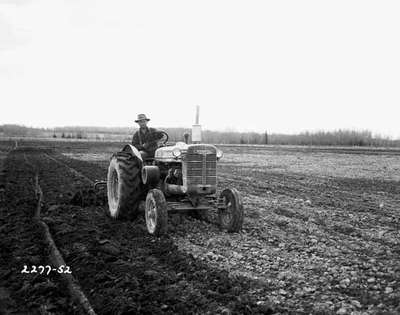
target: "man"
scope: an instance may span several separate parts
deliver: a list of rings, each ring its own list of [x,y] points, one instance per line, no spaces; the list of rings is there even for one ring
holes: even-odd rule
[[[155,151],[158,147],[157,141],[159,137],[157,129],[147,127],[147,123],[151,120],[147,118],[145,114],[139,114],[135,121],[139,126],[139,130],[134,133],[132,140],[132,145],[138,149],[141,154],[143,159],[150,158],[154,157]]]

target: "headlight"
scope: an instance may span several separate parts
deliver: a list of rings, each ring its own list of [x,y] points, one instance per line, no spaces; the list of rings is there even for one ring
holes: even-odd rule
[[[217,159],[221,159],[223,157],[223,153],[222,150],[217,149],[216,155]]]
[[[177,158],[178,157],[181,155],[181,150],[178,148],[174,148],[172,152],[173,156]]]

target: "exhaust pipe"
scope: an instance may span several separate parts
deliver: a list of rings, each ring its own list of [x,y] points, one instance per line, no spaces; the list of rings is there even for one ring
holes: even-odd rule
[[[199,112],[200,108],[197,104],[196,109],[196,114],[195,123],[196,124],[192,125],[192,143],[198,144],[201,143],[201,126],[199,123]]]

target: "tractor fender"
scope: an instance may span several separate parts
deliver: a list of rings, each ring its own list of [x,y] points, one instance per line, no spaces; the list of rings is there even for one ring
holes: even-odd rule
[[[140,153],[137,148],[130,144],[126,144],[123,148],[122,150],[123,152],[127,152],[135,156],[142,162],[143,162],[143,160]]]

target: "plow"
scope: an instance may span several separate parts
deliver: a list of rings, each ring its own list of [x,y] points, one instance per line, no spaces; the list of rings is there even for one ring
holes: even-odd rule
[[[70,204],[82,207],[93,206],[103,206],[107,204],[107,181],[96,181],[91,186],[87,185],[80,188],[75,192],[73,196],[70,200]]]

